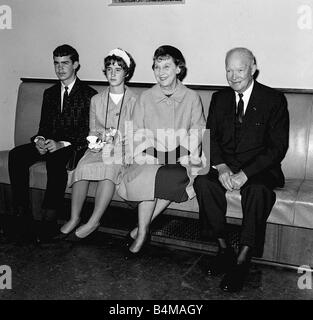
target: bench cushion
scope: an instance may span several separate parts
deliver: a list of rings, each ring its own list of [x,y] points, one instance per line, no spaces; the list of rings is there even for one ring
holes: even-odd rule
[[[304,180],[300,187],[295,207],[295,217],[294,224],[297,226],[307,228],[313,228],[313,180]]]
[[[304,179],[307,165],[307,155],[309,143],[309,138],[312,119],[312,96],[307,94],[295,94],[289,93],[285,95],[288,103],[288,107],[290,118],[289,143],[289,147],[286,155],[282,162],[282,168],[286,178],[300,179]]]
[[[267,221],[273,223],[287,225],[294,225],[295,207],[298,195],[299,190],[303,180],[301,179],[287,179],[284,188],[275,190],[276,196],[276,201],[271,213]],[[240,199],[241,197],[239,191],[236,190],[232,192],[227,192],[227,203],[228,207],[227,216],[235,218],[242,218],[241,202]]]
[[[287,225],[291,225],[307,227],[313,227],[313,193],[310,191],[313,190],[313,180],[303,182],[303,179],[287,179],[284,188],[276,190],[277,200],[270,216],[268,222]],[[46,174],[45,162],[37,162],[30,168],[30,188],[45,189],[47,179]],[[240,200],[240,191],[226,192],[228,206],[227,217],[238,218],[242,218],[242,214]],[[199,209],[196,197],[183,203],[172,203],[168,208],[190,212],[189,216],[197,218]],[[0,151],[0,183],[10,183],[8,172],[8,151]],[[88,196],[95,197],[96,183],[91,182],[88,192]],[[113,200],[120,201],[124,201],[115,193]],[[65,192],[71,194],[71,188],[67,188]]]

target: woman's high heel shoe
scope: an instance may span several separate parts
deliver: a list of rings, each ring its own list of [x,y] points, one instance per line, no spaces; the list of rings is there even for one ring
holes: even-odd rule
[[[135,237],[134,239],[131,235],[132,230],[128,232],[125,239],[125,246],[128,247],[132,244],[135,239]]]
[[[132,231],[136,229],[137,229],[137,234],[138,232],[138,226],[134,227],[136,228],[130,230],[127,234],[125,240],[125,246],[128,247],[135,241],[136,237],[134,239],[131,235]]]
[[[128,249],[127,250],[125,255],[125,259],[127,260],[131,260],[132,259],[141,257],[145,252],[151,240],[151,235],[152,234],[148,233],[145,240],[144,241],[139,251],[135,252],[133,252]],[[130,232],[129,234],[129,235],[131,239]]]
[[[70,236],[75,230],[78,225],[79,225],[80,221],[80,219],[79,219],[70,230],[70,231],[66,233],[62,232],[62,228],[64,225],[61,228],[58,233],[54,238],[56,240],[64,240]]]
[[[125,240],[125,246],[128,247],[132,244],[131,243],[136,239],[133,239],[131,236],[131,231],[127,233]]]

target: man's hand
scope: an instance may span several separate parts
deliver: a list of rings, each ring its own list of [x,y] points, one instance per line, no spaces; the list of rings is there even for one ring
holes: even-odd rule
[[[47,149],[43,148],[42,148],[36,144],[35,146],[40,155],[44,155],[47,151]]]
[[[220,164],[216,166],[217,171],[218,169],[219,176],[219,180],[223,186],[223,187],[229,191],[233,191],[233,185],[231,177],[233,174],[233,173],[229,167],[225,164]]]
[[[46,147],[45,146],[45,139],[41,137],[39,138],[38,138],[35,144],[35,146],[40,155],[44,155],[47,151]]]
[[[57,142],[51,139],[47,139],[45,142],[45,146],[48,151],[51,152],[51,153],[56,151],[64,147],[63,143],[61,142]]]
[[[238,190],[246,183],[248,179],[245,173],[242,170],[236,174],[232,175],[231,177],[231,181],[234,189]]]

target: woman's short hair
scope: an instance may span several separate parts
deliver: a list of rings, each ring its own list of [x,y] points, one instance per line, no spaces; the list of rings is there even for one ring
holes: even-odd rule
[[[115,63],[115,62],[124,70],[125,74],[125,82],[127,82],[131,79],[133,75],[135,70],[136,64],[133,58],[127,51],[123,50],[128,56],[130,60],[130,63],[129,68],[123,58],[114,54],[106,56],[104,60],[104,68],[103,72],[106,73],[106,70],[110,65]]]
[[[168,45],[161,45],[155,52],[153,58],[153,62],[152,69],[154,70],[155,65],[155,61],[161,60],[163,59],[167,59],[170,57],[172,58],[176,66],[180,67],[180,72],[181,73],[177,74],[177,78],[182,81],[185,77],[187,73],[187,71],[185,59],[183,55],[180,50],[172,46]]]

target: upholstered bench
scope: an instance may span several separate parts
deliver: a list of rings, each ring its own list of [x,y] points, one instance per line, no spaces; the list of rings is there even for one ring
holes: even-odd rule
[[[287,99],[290,116],[290,134],[289,149],[283,163],[283,170],[286,177],[286,184],[284,188],[276,190],[277,200],[268,221],[265,246],[263,260],[292,265],[313,265],[313,142],[313,91],[294,89],[282,89]],[[43,91],[54,83],[54,80],[34,79],[22,79],[18,93],[15,126],[15,145],[28,143],[31,136],[37,132],[40,116]],[[196,198],[183,203],[172,203],[166,213],[198,219],[198,204]],[[242,216],[239,192],[227,192],[228,209],[227,214],[228,222],[240,225]],[[46,172],[44,163],[37,163],[30,169],[30,187],[35,190],[41,190],[45,188],[46,182]],[[1,197],[6,197],[7,192],[3,191],[10,183],[8,173],[8,150],[0,152],[0,191]],[[209,86],[189,86],[200,94],[206,117],[207,115],[212,93],[223,87]],[[139,94],[152,84],[137,84],[129,85]],[[99,92],[104,89],[107,83],[91,81],[88,83]],[[91,184],[88,194],[92,198],[95,193],[95,184]],[[123,201],[116,193],[113,200],[118,203]],[[33,210],[40,207],[40,203],[33,203]],[[70,197],[71,189],[67,188],[66,192]],[[4,212],[4,207],[0,205],[0,210]],[[4,203],[5,199],[0,199]]]

